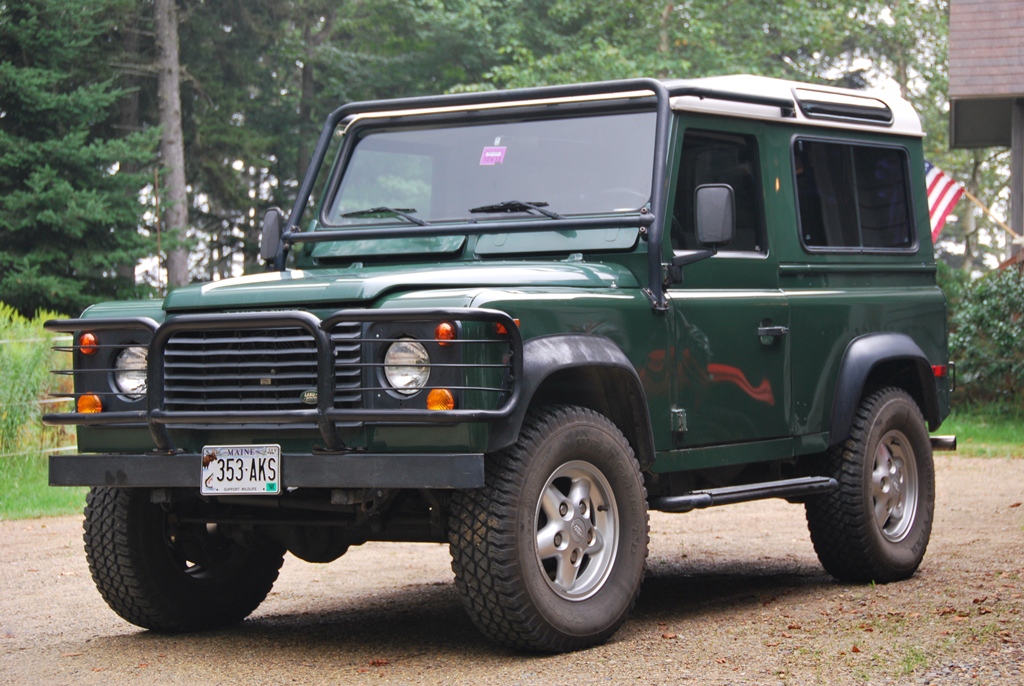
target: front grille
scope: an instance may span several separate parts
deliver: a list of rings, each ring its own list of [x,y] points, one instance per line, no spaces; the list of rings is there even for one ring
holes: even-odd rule
[[[182,331],[169,336],[164,351],[164,408],[171,412],[282,411],[313,408],[309,394],[316,390],[318,373],[316,345],[312,335],[302,328],[280,328],[197,331]],[[353,409],[362,407],[360,322],[337,325],[331,333],[335,359],[335,409]]]

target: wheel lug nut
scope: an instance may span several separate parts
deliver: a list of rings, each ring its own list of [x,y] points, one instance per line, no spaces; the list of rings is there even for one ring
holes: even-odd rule
[[[570,560],[571,563],[574,564],[577,562],[578,556],[578,551],[574,550],[571,555]]]
[[[554,544],[556,547],[561,545],[562,541],[562,535],[559,533],[554,536]]]
[[[565,502],[561,503],[559,507],[559,511],[560,515],[564,517],[567,514],[568,510],[568,506]]]

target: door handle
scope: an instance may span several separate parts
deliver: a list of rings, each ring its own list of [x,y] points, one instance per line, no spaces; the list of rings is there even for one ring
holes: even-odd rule
[[[760,326],[758,329],[758,335],[762,344],[767,346],[772,344],[776,339],[786,335],[789,333],[789,328],[785,326]]]

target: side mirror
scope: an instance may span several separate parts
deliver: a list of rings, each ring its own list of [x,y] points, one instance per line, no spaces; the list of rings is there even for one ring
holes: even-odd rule
[[[280,208],[274,207],[268,209],[264,216],[262,226],[260,250],[260,257],[265,263],[272,264],[276,258],[280,242],[283,221],[284,217]]]
[[[735,205],[733,188],[726,184],[708,184],[699,186],[695,193],[695,218],[697,238],[701,245],[717,248],[732,242],[735,234]]]

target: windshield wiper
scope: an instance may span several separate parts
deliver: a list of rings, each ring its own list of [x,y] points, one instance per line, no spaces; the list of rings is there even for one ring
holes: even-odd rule
[[[565,219],[565,217],[553,211],[544,209],[550,203],[544,202],[526,202],[515,200],[511,200],[495,204],[479,206],[469,210],[470,213],[497,213],[501,212],[510,213],[527,212],[534,211],[553,219]]]
[[[342,218],[381,218],[396,217],[404,219],[420,226],[427,226],[431,223],[411,215],[418,210],[411,208],[392,208],[383,206],[373,208],[348,212],[341,215]]]

